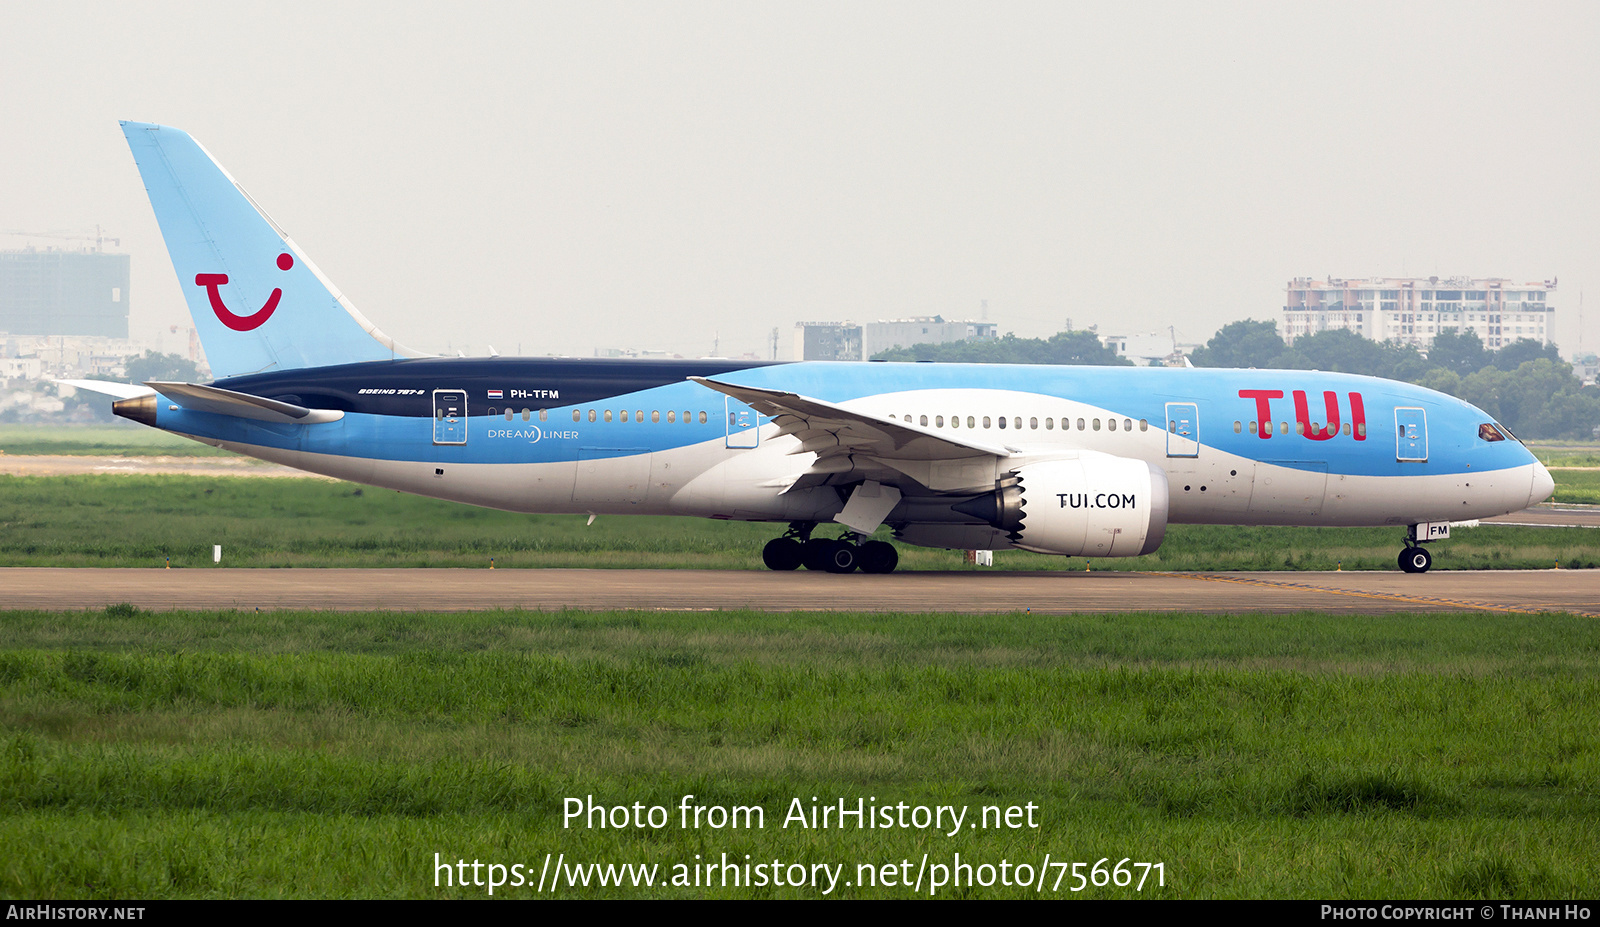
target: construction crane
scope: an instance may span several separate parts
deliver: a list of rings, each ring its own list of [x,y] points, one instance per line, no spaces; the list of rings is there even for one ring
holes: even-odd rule
[[[181,330],[187,332],[188,338],[188,359],[194,363],[199,364],[199,344],[196,329],[192,326],[169,325],[169,332],[176,334]]]
[[[46,232],[39,232],[9,229],[0,230],[0,234],[23,237],[36,238],[48,238],[60,240],[89,241],[95,241],[95,252],[101,252],[105,241],[109,241],[115,246],[120,247],[120,238],[106,238],[101,227],[97,223],[94,235],[80,234],[62,234],[65,230],[54,230]]]

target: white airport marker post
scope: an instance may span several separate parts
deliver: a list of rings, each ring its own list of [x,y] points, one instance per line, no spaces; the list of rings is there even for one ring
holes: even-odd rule
[[[214,545],[213,550],[213,563],[220,563],[222,549],[221,545]]]

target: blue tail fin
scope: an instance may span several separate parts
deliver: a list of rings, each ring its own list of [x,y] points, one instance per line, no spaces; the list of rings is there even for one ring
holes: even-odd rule
[[[262,371],[422,356],[400,346],[365,319],[299,250],[205,149],[182,130],[126,121],[121,124],[142,177],[213,374],[219,378]]]

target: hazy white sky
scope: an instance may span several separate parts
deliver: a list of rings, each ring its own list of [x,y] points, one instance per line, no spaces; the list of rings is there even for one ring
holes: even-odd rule
[[[160,122],[188,130],[220,160],[372,321],[415,349],[585,354],[604,346],[665,349],[686,354],[760,352],[778,326],[786,355],[795,321],[935,314],[976,318],[981,299],[1003,331],[1046,336],[1065,322],[1134,334],[1175,326],[1182,340],[1202,341],[1234,318],[1276,318],[1290,276],[1453,275],[1558,278],[1556,339],[1566,354],[1577,348],[1579,291],[1587,287],[1584,347],[1600,347],[1600,3],[1565,3],[647,3],[49,3],[0,0],[0,229],[107,229],[133,257],[132,318],[136,338],[188,321],[180,292],[117,119]]]

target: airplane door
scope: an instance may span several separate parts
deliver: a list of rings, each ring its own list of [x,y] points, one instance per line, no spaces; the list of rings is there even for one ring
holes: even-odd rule
[[[757,447],[759,442],[759,415],[747,405],[730,396],[725,398],[726,425],[726,447],[732,449],[749,449]]]
[[[1168,424],[1167,457],[1198,457],[1198,409],[1195,403],[1167,403],[1165,408]]]
[[[467,441],[467,393],[462,390],[434,390],[433,395],[434,411],[433,434],[433,444],[438,445],[464,445]]]
[[[1397,440],[1397,461],[1426,461],[1428,457],[1428,443],[1426,426],[1425,411],[1420,408],[1396,408],[1395,413]]]

